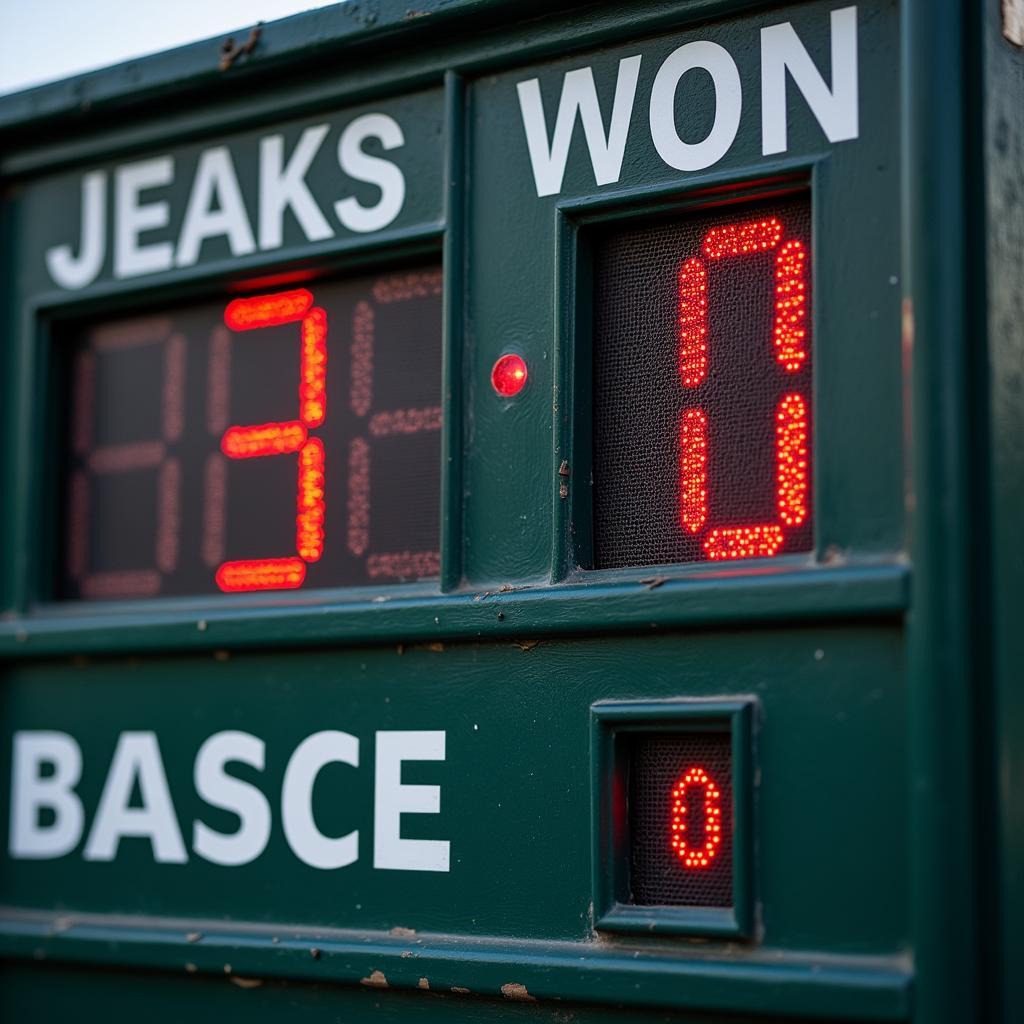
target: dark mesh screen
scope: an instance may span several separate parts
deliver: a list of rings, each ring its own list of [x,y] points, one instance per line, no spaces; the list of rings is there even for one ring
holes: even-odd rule
[[[604,568],[769,556],[812,549],[811,469],[811,228],[809,200],[803,197],[764,204],[721,207],[695,216],[607,233],[595,246],[594,399],[594,566]],[[785,452],[777,432],[781,405],[789,396]],[[690,444],[690,462],[684,465],[683,444]],[[697,426],[706,442],[702,454]]]
[[[635,905],[663,905],[728,908],[733,905],[732,884],[733,803],[730,735],[726,733],[703,732],[666,737],[640,737],[635,740],[630,761],[629,796],[629,821],[631,836],[631,895]],[[705,845],[712,833],[707,824],[720,821],[720,841],[713,856],[706,855]],[[681,812],[675,812],[673,792],[690,772],[692,781],[685,786]],[[716,787],[719,815],[714,817],[715,800],[708,801],[705,778]],[[704,856],[709,863],[686,866],[684,855]],[[682,836],[688,847],[673,847],[673,839]],[[673,830],[674,820],[686,828]]]

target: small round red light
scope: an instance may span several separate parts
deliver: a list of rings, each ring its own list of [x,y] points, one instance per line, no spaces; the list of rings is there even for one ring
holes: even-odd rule
[[[525,385],[528,374],[526,362],[520,355],[513,353],[502,355],[495,363],[491,373],[491,380],[493,388],[499,396],[507,398],[512,397],[519,393]]]

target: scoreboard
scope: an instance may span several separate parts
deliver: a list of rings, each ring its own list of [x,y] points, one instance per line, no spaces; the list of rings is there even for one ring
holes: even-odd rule
[[[218,39],[0,100],[0,1004],[9,1019],[188,1017],[755,1021],[1013,1021],[1021,1019],[1024,734],[1018,525],[1024,494],[1020,384],[1024,266],[1024,60],[1015,4],[871,0],[777,4],[725,0],[547,5],[527,0],[434,0],[418,5],[351,2],[251,30],[246,43]]]

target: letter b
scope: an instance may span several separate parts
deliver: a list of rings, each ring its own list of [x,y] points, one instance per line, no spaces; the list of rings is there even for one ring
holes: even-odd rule
[[[82,756],[77,742],[68,734],[48,731],[21,731],[14,734],[13,749],[12,793],[9,847],[12,858],[44,859],[62,857],[76,847],[83,831],[84,814],[81,802],[74,790],[81,776]],[[54,822],[44,825],[39,822],[41,809],[50,809],[54,815]],[[44,776],[40,770],[45,763],[53,766],[53,774]]]

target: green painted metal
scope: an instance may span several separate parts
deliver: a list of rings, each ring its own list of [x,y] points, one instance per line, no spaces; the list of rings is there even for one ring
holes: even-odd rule
[[[1024,57],[1001,37],[995,4],[859,3],[860,138],[832,145],[792,94],[788,153],[764,158],[759,141],[759,29],[790,20],[819,67],[828,68],[830,4],[709,1],[549,6],[500,0],[431,0],[415,5],[358,1],[265,26],[255,54],[220,72],[218,39],[0,101],[0,778],[0,1012],[12,1019],[54,1019],[102,1003],[114,1017],[331,1016],[618,1019],[1016,1021],[1024,1010],[1018,970],[1024,866],[1020,597],[1024,568],[1015,538],[1024,496],[1021,408]],[[53,328],[69,318],[212,295],[273,270],[343,271],[438,252],[445,260],[441,578],[438,585],[76,607],[48,601],[55,468],[38,453],[52,440]],[[816,551],[738,573],[697,566],[593,572],[590,560],[590,252],[595,231],[616,219],[680,213],[722,199],[798,190],[813,195],[815,281]],[[409,203],[387,230],[308,245],[291,224],[283,248],[238,259],[209,243],[199,263],[150,279],[115,280],[109,269],[82,291],[62,294],[44,277],[41,255],[76,223],[80,174],[168,151],[187,169],[203,147],[228,140],[250,204],[256,138],[381,109],[403,111]],[[651,911],[612,913],[615,851],[591,787],[607,777],[591,732],[605,709],[633,701],[650,711],[692,702],[740,716],[739,777],[750,775],[750,904],[688,936]],[[147,840],[125,839],[115,862],[16,859],[6,851],[12,734],[20,729],[62,729],[81,743],[86,827],[93,818],[119,733],[154,731],[190,860],[157,865]],[[642,52],[644,62],[621,180],[597,188],[577,131],[562,194],[536,198],[514,85],[537,76],[551,123],[564,72],[589,65],[607,112],[619,59]],[[676,46],[699,38],[725,45],[739,66],[745,102],[740,134],[711,170],[683,175],[662,163],[644,130],[653,71]],[[446,761],[406,764],[407,781],[442,786],[441,814],[407,820],[408,834],[452,841],[449,874],[373,869],[373,755],[379,730],[445,729]],[[203,803],[193,788],[193,760],[204,739],[222,729],[247,730],[266,741],[266,769],[239,773],[267,795],[274,821],[266,852],[238,868],[208,864],[190,849],[194,821],[230,831],[231,815]],[[308,867],[292,854],[280,825],[283,768],[298,742],[319,729],[344,729],[360,741],[360,768],[328,766],[316,791],[318,823],[332,835],[359,828],[359,861],[331,872]],[[532,376],[518,400],[497,401],[487,384],[490,365],[508,347],[525,353]],[[693,109],[711,103],[710,82],[692,81]],[[180,213],[188,180],[184,171],[170,197]]]

